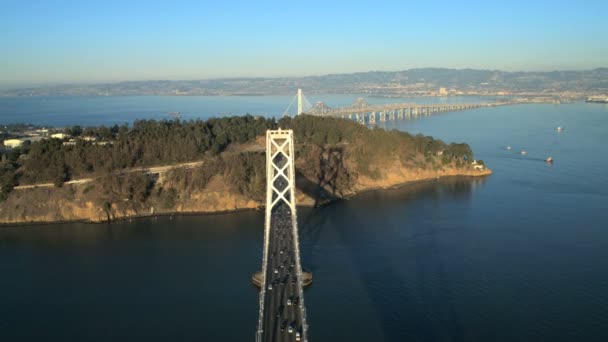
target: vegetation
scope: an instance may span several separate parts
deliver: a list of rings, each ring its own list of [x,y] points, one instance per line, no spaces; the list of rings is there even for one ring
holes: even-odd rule
[[[295,118],[269,119],[247,115],[240,117],[216,118],[205,121],[171,121],[137,120],[132,126],[94,127],[73,127],[68,130],[71,135],[96,139],[76,139],[72,145],[58,139],[46,139],[1,152],[0,171],[0,200],[5,200],[15,185],[51,182],[60,188],[68,180],[87,177],[100,177],[97,190],[103,195],[104,202],[99,204],[108,211],[107,203],[122,201],[144,203],[152,196],[162,199],[165,207],[173,207],[180,193],[175,188],[204,188],[214,175],[222,175],[233,191],[257,200],[263,199],[265,192],[265,154],[261,151],[248,151],[236,148],[227,153],[227,147],[251,143],[268,129],[281,128],[294,130],[298,171],[318,186],[328,188],[339,196],[360,174],[372,177],[380,176],[378,166],[400,161],[402,165],[413,168],[440,167],[451,163],[461,167],[474,156],[467,144],[448,144],[430,137],[380,129],[370,129],[348,120],[301,115]],[[204,166],[191,170],[173,171],[171,175],[173,187],[154,189],[155,178],[141,173],[120,173],[128,168],[170,164],[204,159]]]
[[[358,171],[368,176],[375,177],[379,175],[377,166],[386,164],[399,159],[402,164],[413,168],[424,167],[433,162],[440,156],[445,165],[454,162],[459,166],[463,166],[468,160],[472,160],[473,154],[468,144],[445,144],[443,141],[419,134],[414,136],[408,133],[395,130],[388,131],[380,128],[369,129],[355,122],[334,118],[320,118],[312,116],[303,115],[293,119],[287,117],[279,120],[279,126],[294,129],[297,150],[298,154],[310,157],[310,153],[316,150],[330,151],[343,150],[347,146],[349,160],[354,162]]]

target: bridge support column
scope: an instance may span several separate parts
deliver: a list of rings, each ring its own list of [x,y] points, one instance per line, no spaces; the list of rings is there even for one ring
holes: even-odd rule
[[[389,111],[389,120],[394,121],[395,121],[395,112],[393,109],[390,113]]]
[[[371,112],[369,115],[369,123],[372,124],[376,124],[376,114],[375,112]]]
[[[386,120],[386,115],[384,111],[381,111],[379,114],[379,121],[381,122],[385,122]]]
[[[356,118],[356,121],[361,124],[365,125],[365,116],[363,115],[361,115],[358,113],[355,114]]]

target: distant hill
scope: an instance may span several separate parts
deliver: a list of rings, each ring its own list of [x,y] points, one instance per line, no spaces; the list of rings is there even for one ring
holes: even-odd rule
[[[423,68],[392,72],[378,71],[344,74],[333,74],[318,76],[270,78],[237,78],[171,81],[167,80],[136,81],[102,84],[71,84],[0,91],[0,95],[7,96],[101,96],[124,95],[261,95],[293,93],[296,88],[303,88],[308,93],[350,93],[389,94],[420,93],[441,87],[470,92],[488,92],[505,91],[514,93],[529,92],[562,92],[597,93],[608,92],[608,67],[582,71],[510,72],[491,70],[433,68]]]

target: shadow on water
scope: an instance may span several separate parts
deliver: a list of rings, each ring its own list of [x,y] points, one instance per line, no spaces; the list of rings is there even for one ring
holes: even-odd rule
[[[448,178],[439,181],[415,184],[392,190],[375,191],[361,195],[350,201],[344,201],[311,210],[302,220],[302,229],[306,246],[303,252],[303,258],[314,269],[318,262],[324,262],[321,255],[316,261],[312,249],[319,241],[322,229],[335,229],[360,282],[376,312],[386,341],[403,341],[407,340],[426,341],[446,340],[453,341],[464,341],[465,337],[458,314],[454,305],[454,299],[445,265],[441,255],[441,247],[437,240],[440,233],[433,224],[415,227],[410,226],[422,222],[414,220],[400,225],[399,229],[415,232],[404,239],[399,239],[399,244],[407,244],[407,250],[403,255],[407,260],[399,260],[401,256],[389,248],[377,247],[390,245],[390,241],[372,241],[380,236],[387,238],[386,234],[379,233],[362,240],[351,231],[358,225],[380,230],[392,224],[384,214],[388,212],[416,210],[422,201],[434,203],[446,198],[469,202],[473,189],[485,181],[480,178]],[[340,222],[330,221],[331,217],[341,217]],[[378,288],[388,289],[381,293]]]

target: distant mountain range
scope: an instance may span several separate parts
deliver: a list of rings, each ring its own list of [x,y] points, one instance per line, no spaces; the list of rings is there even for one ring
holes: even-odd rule
[[[296,88],[302,88],[307,93],[366,93],[372,95],[409,94],[429,94],[441,87],[459,93],[493,93],[497,92],[520,93],[549,93],[572,92],[582,94],[608,93],[608,67],[582,71],[512,72],[493,70],[425,68],[392,72],[378,71],[344,74],[333,74],[318,76],[266,78],[235,78],[173,81],[167,80],[134,81],[103,84],[71,84],[0,91],[0,95],[7,96],[105,96],[128,95],[262,95],[294,93]]]

